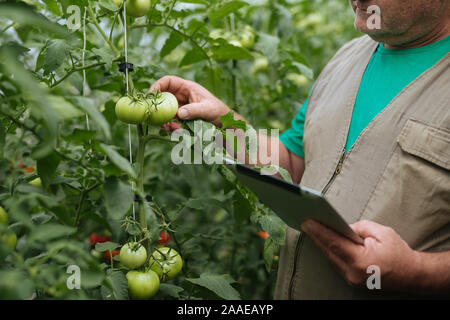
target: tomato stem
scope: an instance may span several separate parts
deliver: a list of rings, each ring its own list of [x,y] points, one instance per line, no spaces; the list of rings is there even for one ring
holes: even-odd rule
[[[145,149],[146,143],[143,128],[141,124],[138,124],[137,127],[139,141],[138,148],[137,162],[139,170],[138,180],[137,183],[137,187],[141,197],[145,194],[144,191],[144,167]],[[143,198],[139,206],[139,221],[143,229],[147,229],[147,224],[145,212],[143,203],[144,199]]]

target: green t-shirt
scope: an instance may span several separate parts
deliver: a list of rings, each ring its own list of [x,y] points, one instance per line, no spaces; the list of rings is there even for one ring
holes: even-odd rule
[[[450,36],[429,45],[417,48],[407,49],[387,49],[381,43],[377,49],[370,61],[362,79],[357,96],[354,107],[346,144],[346,152],[350,149],[360,134],[378,113],[384,109],[400,92],[417,77],[435,64],[448,53],[450,52]],[[291,128],[284,132],[280,137],[283,144],[292,152],[304,158],[305,156],[303,148],[303,134],[306,110],[308,102],[308,98],[304,103],[291,123]]]

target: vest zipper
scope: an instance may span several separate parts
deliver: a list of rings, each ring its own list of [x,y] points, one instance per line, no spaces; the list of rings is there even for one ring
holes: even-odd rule
[[[288,299],[292,299],[293,285],[294,280],[297,267],[297,264],[298,256],[304,236],[303,231],[299,236],[298,241],[297,239],[294,257],[294,265],[292,274],[288,290],[289,294]],[[345,159],[347,154],[344,149],[338,163],[336,168],[331,178],[326,185],[322,191],[322,195],[326,193],[333,182],[340,173],[342,169],[343,163]]]
[[[288,299],[291,300],[292,298],[293,288],[293,284],[295,276],[297,265],[297,261],[299,252],[301,247],[301,243],[303,240],[304,235],[303,232],[301,232],[298,239],[296,243],[296,247],[294,255],[294,265],[292,275],[290,280],[288,294],[289,294]]]
[[[337,166],[331,178],[322,191],[322,194],[325,194],[328,190],[336,178],[340,173],[342,169],[343,163],[345,159],[347,154],[344,149],[342,154],[340,158]]]

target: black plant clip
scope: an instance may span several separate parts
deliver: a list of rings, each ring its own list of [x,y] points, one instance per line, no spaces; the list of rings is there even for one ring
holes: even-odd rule
[[[135,196],[134,201],[140,203],[141,201],[141,197],[139,195],[135,194]],[[151,195],[147,195],[145,198],[146,202],[152,202],[152,197]]]
[[[126,62],[122,62],[124,63],[119,64],[119,71],[125,73],[128,68],[128,72],[130,72],[134,71],[134,65],[132,63]]]

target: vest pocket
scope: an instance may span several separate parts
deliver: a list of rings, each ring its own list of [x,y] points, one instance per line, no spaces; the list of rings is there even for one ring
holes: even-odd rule
[[[434,246],[440,247],[446,241],[450,239],[447,226],[450,222],[450,205],[448,198],[450,191],[450,131],[430,125],[420,121],[409,119],[403,127],[397,139],[398,143],[361,217],[391,227],[414,249],[425,251]]]
[[[398,143],[402,150],[410,154],[417,156],[435,164],[445,169],[450,170],[450,132],[418,121],[410,119],[405,125],[398,139]]]

